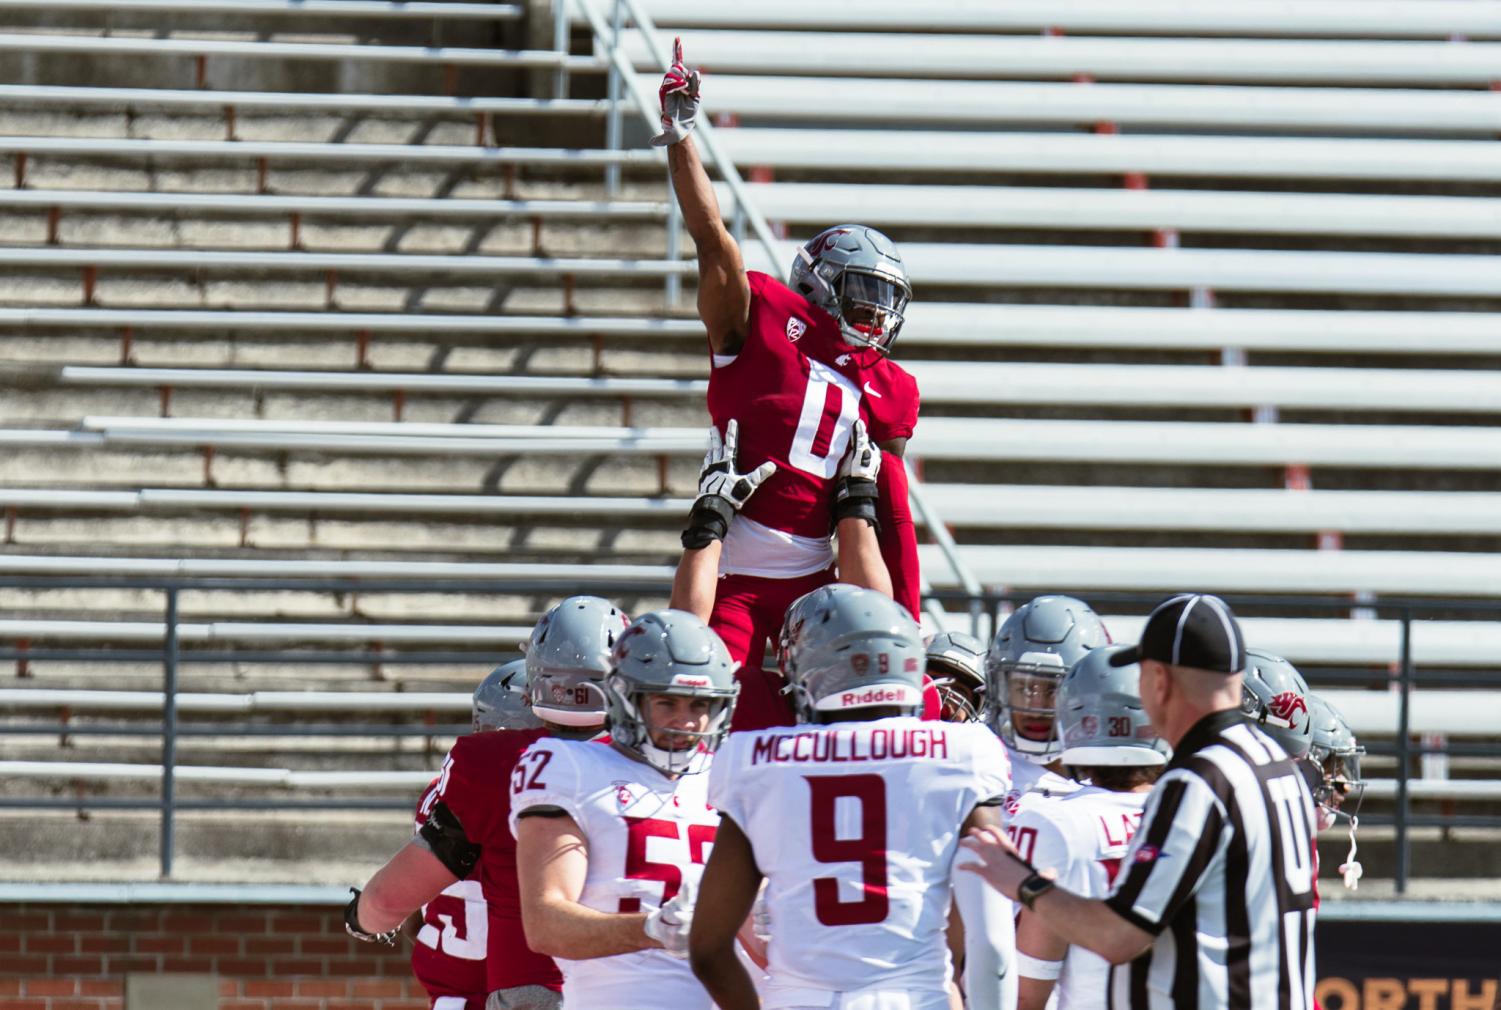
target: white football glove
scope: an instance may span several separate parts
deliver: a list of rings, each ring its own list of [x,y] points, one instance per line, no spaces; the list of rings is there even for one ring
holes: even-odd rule
[[[759,891],[752,908],[753,928],[753,933],[763,944],[768,943],[772,936],[771,916],[764,886]]]
[[[702,548],[712,541],[723,539],[734,516],[762,483],[776,471],[777,465],[772,461],[765,461],[747,475],[736,471],[736,457],[738,449],[738,422],[731,418],[722,439],[716,427],[710,427],[710,445],[704,459],[699,481],[699,493],[690,513],[688,528],[682,534],[683,547],[693,549]]]
[[[880,471],[882,455],[881,450],[869,439],[864,422],[857,419],[853,424],[849,449],[840,464],[836,478],[836,495],[833,510],[833,520],[836,525],[844,518],[860,518],[877,527],[876,507],[879,496],[876,482]]]
[[[651,138],[651,145],[659,147],[669,146],[679,143],[689,135],[696,126],[700,103],[700,91],[701,75],[697,69],[690,71],[684,64],[681,37],[674,38],[673,63],[667,71],[659,88],[662,133]]]
[[[696,884],[685,879],[677,895],[650,913],[644,925],[644,931],[648,937],[658,942],[667,953],[676,958],[683,959],[688,958],[688,946],[696,895]]]

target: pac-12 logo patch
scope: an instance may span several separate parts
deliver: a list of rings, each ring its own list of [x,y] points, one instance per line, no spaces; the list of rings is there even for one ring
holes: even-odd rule
[[[786,335],[789,342],[797,342],[806,332],[807,324],[802,320],[794,316],[790,316],[786,324]]]

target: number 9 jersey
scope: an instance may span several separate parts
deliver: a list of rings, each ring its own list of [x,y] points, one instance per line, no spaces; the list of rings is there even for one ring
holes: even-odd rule
[[[863,418],[873,442],[909,438],[915,428],[920,403],[914,378],[879,351],[846,344],[833,317],[767,274],[749,271],[751,302],[746,341],[736,355],[712,355],[707,404],[713,422],[722,432],[731,418],[740,421],[739,466],[745,472],[770,459],[779,467],[745,505],[725,542],[721,573],[792,579],[824,569],[834,561],[827,542],[832,529],[832,481],[848,445],[854,420]]]
[[[574,741],[548,738],[533,744],[518,763],[511,779],[511,830],[528,810],[561,810],[574,820],[587,842],[589,868],[579,900],[582,905],[606,913],[650,912],[675,896],[686,879],[697,885],[717,831],[719,815],[706,804],[707,773],[686,774],[672,780],[644,762],[633,759],[604,741]],[[555,959],[564,976],[563,1005],[598,1010],[637,1010],[647,1004],[675,1010],[710,1010],[711,1001],[685,960],[678,960],[659,948],[587,960]],[[698,760],[706,762],[712,757],[705,752]]]
[[[962,825],[976,806],[997,803],[1009,787],[1009,763],[1000,741],[981,723],[952,724],[899,717],[732,734],[718,752],[710,775],[709,799],[750,840],[756,864],[767,878],[766,905],[770,926],[767,1007],[829,1005],[826,993],[871,990],[922,993],[941,1006],[950,969],[946,940],[952,868]]]

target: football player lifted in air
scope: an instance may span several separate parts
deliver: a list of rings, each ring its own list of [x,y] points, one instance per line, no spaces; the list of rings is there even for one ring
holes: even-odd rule
[[[455,882],[421,908],[422,925],[416,935],[411,957],[412,971],[429,995],[432,1010],[484,1010],[489,990],[487,975],[488,899],[481,874],[472,870],[468,878]],[[540,728],[541,722],[532,711],[526,688],[525,659],[518,659],[502,665],[485,677],[474,691],[472,702],[472,730],[475,734],[499,730],[527,730]],[[435,778],[422,795],[416,813],[417,834],[434,811],[442,778]]]
[[[391,943],[406,917],[449,887],[477,872],[488,906],[486,971],[489,1010],[557,1010],[563,979],[552,960],[528,947],[523,929],[518,894],[515,845],[508,823],[511,773],[522,753],[535,741],[552,736],[585,739],[600,734],[606,711],[597,685],[609,670],[609,656],[630,622],[620,609],[599,597],[579,596],[564,600],[545,614],[532,631],[525,661],[531,712],[542,722],[539,728],[506,730],[460,737],[443,763],[435,801],[418,835],[380,869],[345,908],[346,929],[357,938]]]
[[[720,638],[694,615],[670,609],[648,613],[630,626],[614,647],[603,688],[608,707],[608,741],[538,740],[519,761],[511,780],[511,824],[517,838],[517,858],[526,936],[533,948],[556,957],[564,975],[563,1005],[598,1010],[636,1010],[647,1005],[683,1010],[710,1010],[711,1000],[685,962],[696,885],[716,834],[720,817],[707,801],[707,773],[715,750],[726,733],[738,689],[731,660]]]
[[[816,589],[792,606],[781,635],[783,671],[791,685],[801,725],[732,735],[717,756],[709,781],[709,800],[721,813],[720,829],[704,877],[689,943],[691,964],[720,1009],[811,1008],[949,1010],[951,969],[948,941],[952,865],[961,833],[970,826],[998,824],[997,805],[1009,785],[1005,749],[983,725],[920,721],[924,652],[916,623],[893,600],[874,592],[843,584]],[[984,892],[954,885],[964,922],[969,997],[976,1008],[1009,1005],[998,966],[1008,960],[1012,923],[1004,903],[983,906]],[[758,1003],[751,979],[734,950],[735,937],[752,909],[764,876],[770,937],[764,999]]]
[[[1062,749],[1055,730],[1055,695],[1065,673],[1089,651],[1110,644],[1111,638],[1096,613],[1083,601],[1065,596],[1046,595],[1032,599],[1010,615],[997,632],[985,659],[986,685],[981,717],[1003,741],[1011,759],[1013,786],[1006,803],[1007,816],[1015,814],[1024,795],[1051,797],[1069,793],[1078,786],[1064,775],[1058,759]]]
[[[1049,802],[1024,806],[1007,827],[1008,835],[1027,861],[1055,872],[1058,882],[1076,894],[1101,898],[1107,895],[1142,816],[1146,798],[1171,753],[1167,743],[1156,736],[1142,708],[1139,690],[1140,666],[1110,667],[1108,657],[1126,646],[1093,649],[1074,664],[1058,688],[1056,702],[1058,734],[1062,742],[1061,762],[1083,787]],[[1057,986],[1057,1010],[1103,1010],[1108,1004],[1110,963],[1089,949],[1069,946],[1028,909],[1022,908],[1017,921],[1017,962],[1019,977],[1018,1010],[1044,1010]]]
[[[830,535],[835,526],[831,487],[857,421],[862,421],[871,441],[896,458],[879,472],[879,542],[898,603],[917,614],[919,578],[916,539],[908,501],[906,468],[898,462],[918,420],[916,381],[889,357],[912,292],[897,247],[879,231],[853,223],[826,229],[799,250],[787,282],[745,268],[740,249],[724,225],[714,190],[690,135],[700,116],[700,75],[684,66],[680,40],[660,89],[663,131],[652,143],[667,147],[672,184],[699,259],[698,309],[708,335],[711,364],[707,407],[716,426],[723,431],[731,418],[758,418],[755,428],[743,433],[739,447],[743,463],[753,471],[770,461],[776,468],[725,538],[710,625],[720,633],[738,665],[742,692],[736,711],[736,730],[790,724],[793,717],[776,677],[761,672],[766,640],[776,635],[787,607],[804,593],[834,580]]]

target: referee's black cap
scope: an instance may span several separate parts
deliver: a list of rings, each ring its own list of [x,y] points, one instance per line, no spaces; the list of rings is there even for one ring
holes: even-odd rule
[[[1160,603],[1147,619],[1139,643],[1110,657],[1111,666],[1124,666],[1148,659],[1172,665],[1228,674],[1242,672],[1247,664],[1244,638],[1237,620],[1227,603],[1215,596],[1204,594],[1179,594]]]

